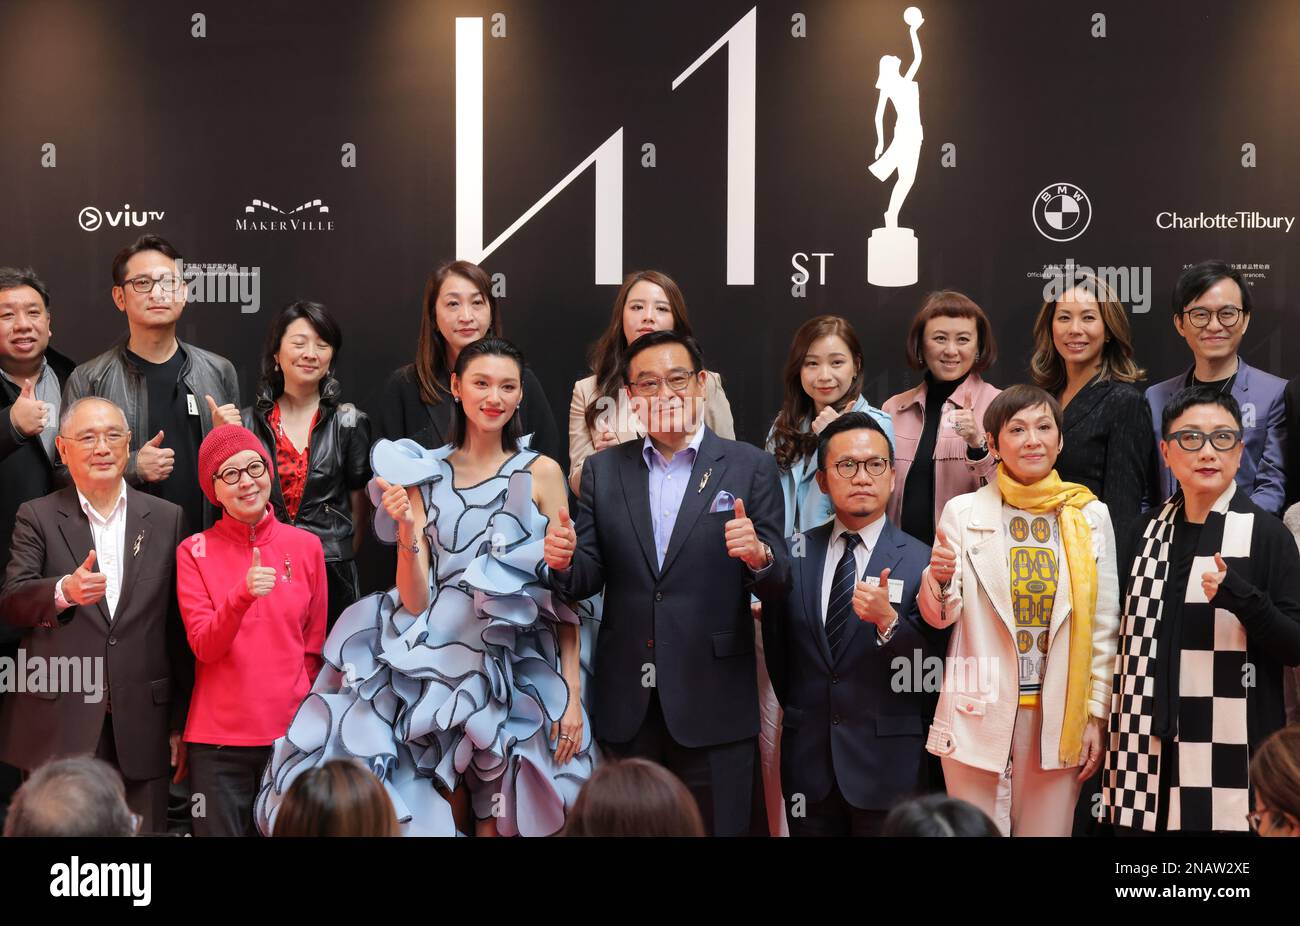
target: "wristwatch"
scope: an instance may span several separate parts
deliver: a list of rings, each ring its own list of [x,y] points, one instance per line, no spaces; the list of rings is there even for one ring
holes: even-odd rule
[[[877,628],[878,638],[878,642],[882,645],[889,642],[898,627],[900,617],[896,614],[893,620],[888,627],[884,631]]]

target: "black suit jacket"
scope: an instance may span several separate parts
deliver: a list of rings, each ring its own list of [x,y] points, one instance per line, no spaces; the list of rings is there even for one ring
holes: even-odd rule
[[[119,768],[127,779],[150,779],[169,773],[168,733],[183,728],[194,669],[175,597],[175,554],[182,537],[182,508],[128,486],[121,593],[111,622],[104,602],[56,611],[54,589],[59,579],[74,572],[94,545],[90,525],[79,505],[76,488],[71,486],[22,505],[17,512],[10,559],[0,595],[0,615],[24,632],[19,646],[29,660],[102,658],[99,680],[108,686],[108,696],[89,701],[85,691],[12,692],[0,707],[0,760],[30,771],[54,756],[95,752],[110,702]],[[132,552],[139,537],[139,553]]]
[[[21,503],[49,494],[56,486],[55,473],[57,460],[51,461],[38,437],[20,439],[11,424],[10,411],[19,394],[19,389],[0,376],[0,576],[8,563],[15,515]],[[46,360],[62,386],[76,366],[73,362],[52,349],[46,349]],[[0,619],[0,656],[13,656],[19,634]]]
[[[763,634],[766,665],[784,714],[781,753],[782,790],[789,800],[801,793],[809,803],[825,799],[833,781],[849,804],[864,810],[886,810],[902,798],[928,790],[927,763],[922,761],[926,734],[938,693],[917,690],[929,667],[946,654],[947,631],[937,631],[924,622],[915,603],[921,576],[930,559],[930,548],[886,521],[865,573],[873,577],[890,567],[890,578],[903,580],[898,626],[888,644],[878,644],[875,626],[851,615],[839,653],[832,659],[825,633],[821,599],[823,571],[834,522],[830,522],[790,539],[793,578],[788,594],[763,600]]]
[[[649,472],[642,455],[643,441],[629,441],[595,454],[584,463],[575,527],[579,539],[570,569],[549,576],[553,588],[576,599],[586,598],[604,589],[603,617],[596,647],[591,708],[594,734],[603,741],[618,743],[630,741],[641,727],[649,704],[650,684],[655,685],[669,732],[678,743],[692,748],[717,745],[756,736],[759,728],[751,591],[779,595],[789,582],[789,565],[781,533],[783,505],[774,458],[751,445],[723,439],[706,427],[661,569],[658,565],[648,496]],[[727,556],[724,529],[733,512],[708,512],[720,489],[742,500],[761,540],[771,547],[775,559],[758,580],[741,560]],[[706,471],[710,475],[702,492],[698,489]]]

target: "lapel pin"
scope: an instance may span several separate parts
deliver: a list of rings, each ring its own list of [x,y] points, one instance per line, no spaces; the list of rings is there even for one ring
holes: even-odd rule
[[[133,549],[133,557],[138,556],[140,551],[144,535],[144,531],[141,531],[134,540]]]
[[[711,467],[704,473],[697,489],[697,494],[701,494],[708,481],[712,471]]]
[[[283,581],[287,582],[291,581],[292,574],[290,558],[286,555],[284,562],[284,571]]]

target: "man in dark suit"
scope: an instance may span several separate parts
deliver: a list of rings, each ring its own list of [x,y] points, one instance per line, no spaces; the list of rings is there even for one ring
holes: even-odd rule
[[[0,267],[0,577],[8,563],[15,512],[22,503],[52,492],[57,461],[54,440],[60,411],[62,387],[75,365],[50,347],[51,325],[48,289],[32,268]],[[0,762],[0,824],[10,798],[21,782],[19,770]],[[0,620],[0,658],[16,659],[19,633]]]
[[[680,777],[696,798],[707,828],[716,835],[741,835],[764,829],[755,781],[759,723],[751,591],[779,594],[787,585],[789,568],[780,531],[784,514],[774,458],[752,446],[723,439],[701,424],[705,379],[700,351],[693,339],[672,331],[657,331],[638,338],[628,349],[623,370],[633,409],[649,436],[598,452],[584,465],[576,528],[563,509],[549,528],[545,546],[552,588],[578,600],[604,590],[604,616],[596,648],[590,711],[595,735],[610,755],[647,757],[664,765]]]
[[[176,505],[129,488],[123,478],[131,437],[121,410],[108,400],[86,397],[65,409],[57,443],[74,485],[22,505],[17,511],[10,558],[0,596],[0,616],[25,632],[20,642],[21,666],[45,668],[45,682],[11,694],[0,708],[0,759],[29,772],[54,756],[91,752],[118,768],[125,780],[128,805],[143,818],[142,831],[157,831],[165,819],[169,765],[184,766],[180,735],[192,679],[192,665],[175,601],[175,551],[182,538],[182,510]]]
[[[895,527],[884,515],[893,487],[893,449],[882,427],[866,413],[851,412],[834,420],[819,434],[817,484],[836,510],[834,520],[789,539],[793,578],[788,594],[763,600],[763,637],[767,668],[784,711],[780,772],[791,836],[877,834],[887,812],[900,799],[932,789],[924,748],[926,732],[933,715],[937,686],[946,637],[923,622],[915,605],[922,572],[929,563],[930,548]]]

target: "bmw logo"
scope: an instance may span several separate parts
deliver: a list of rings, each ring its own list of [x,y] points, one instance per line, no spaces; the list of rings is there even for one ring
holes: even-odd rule
[[[1032,214],[1035,226],[1044,237],[1057,242],[1067,242],[1078,238],[1087,228],[1091,219],[1091,208],[1090,201],[1082,189],[1071,183],[1060,182],[1047,185],[1035,198]]]

